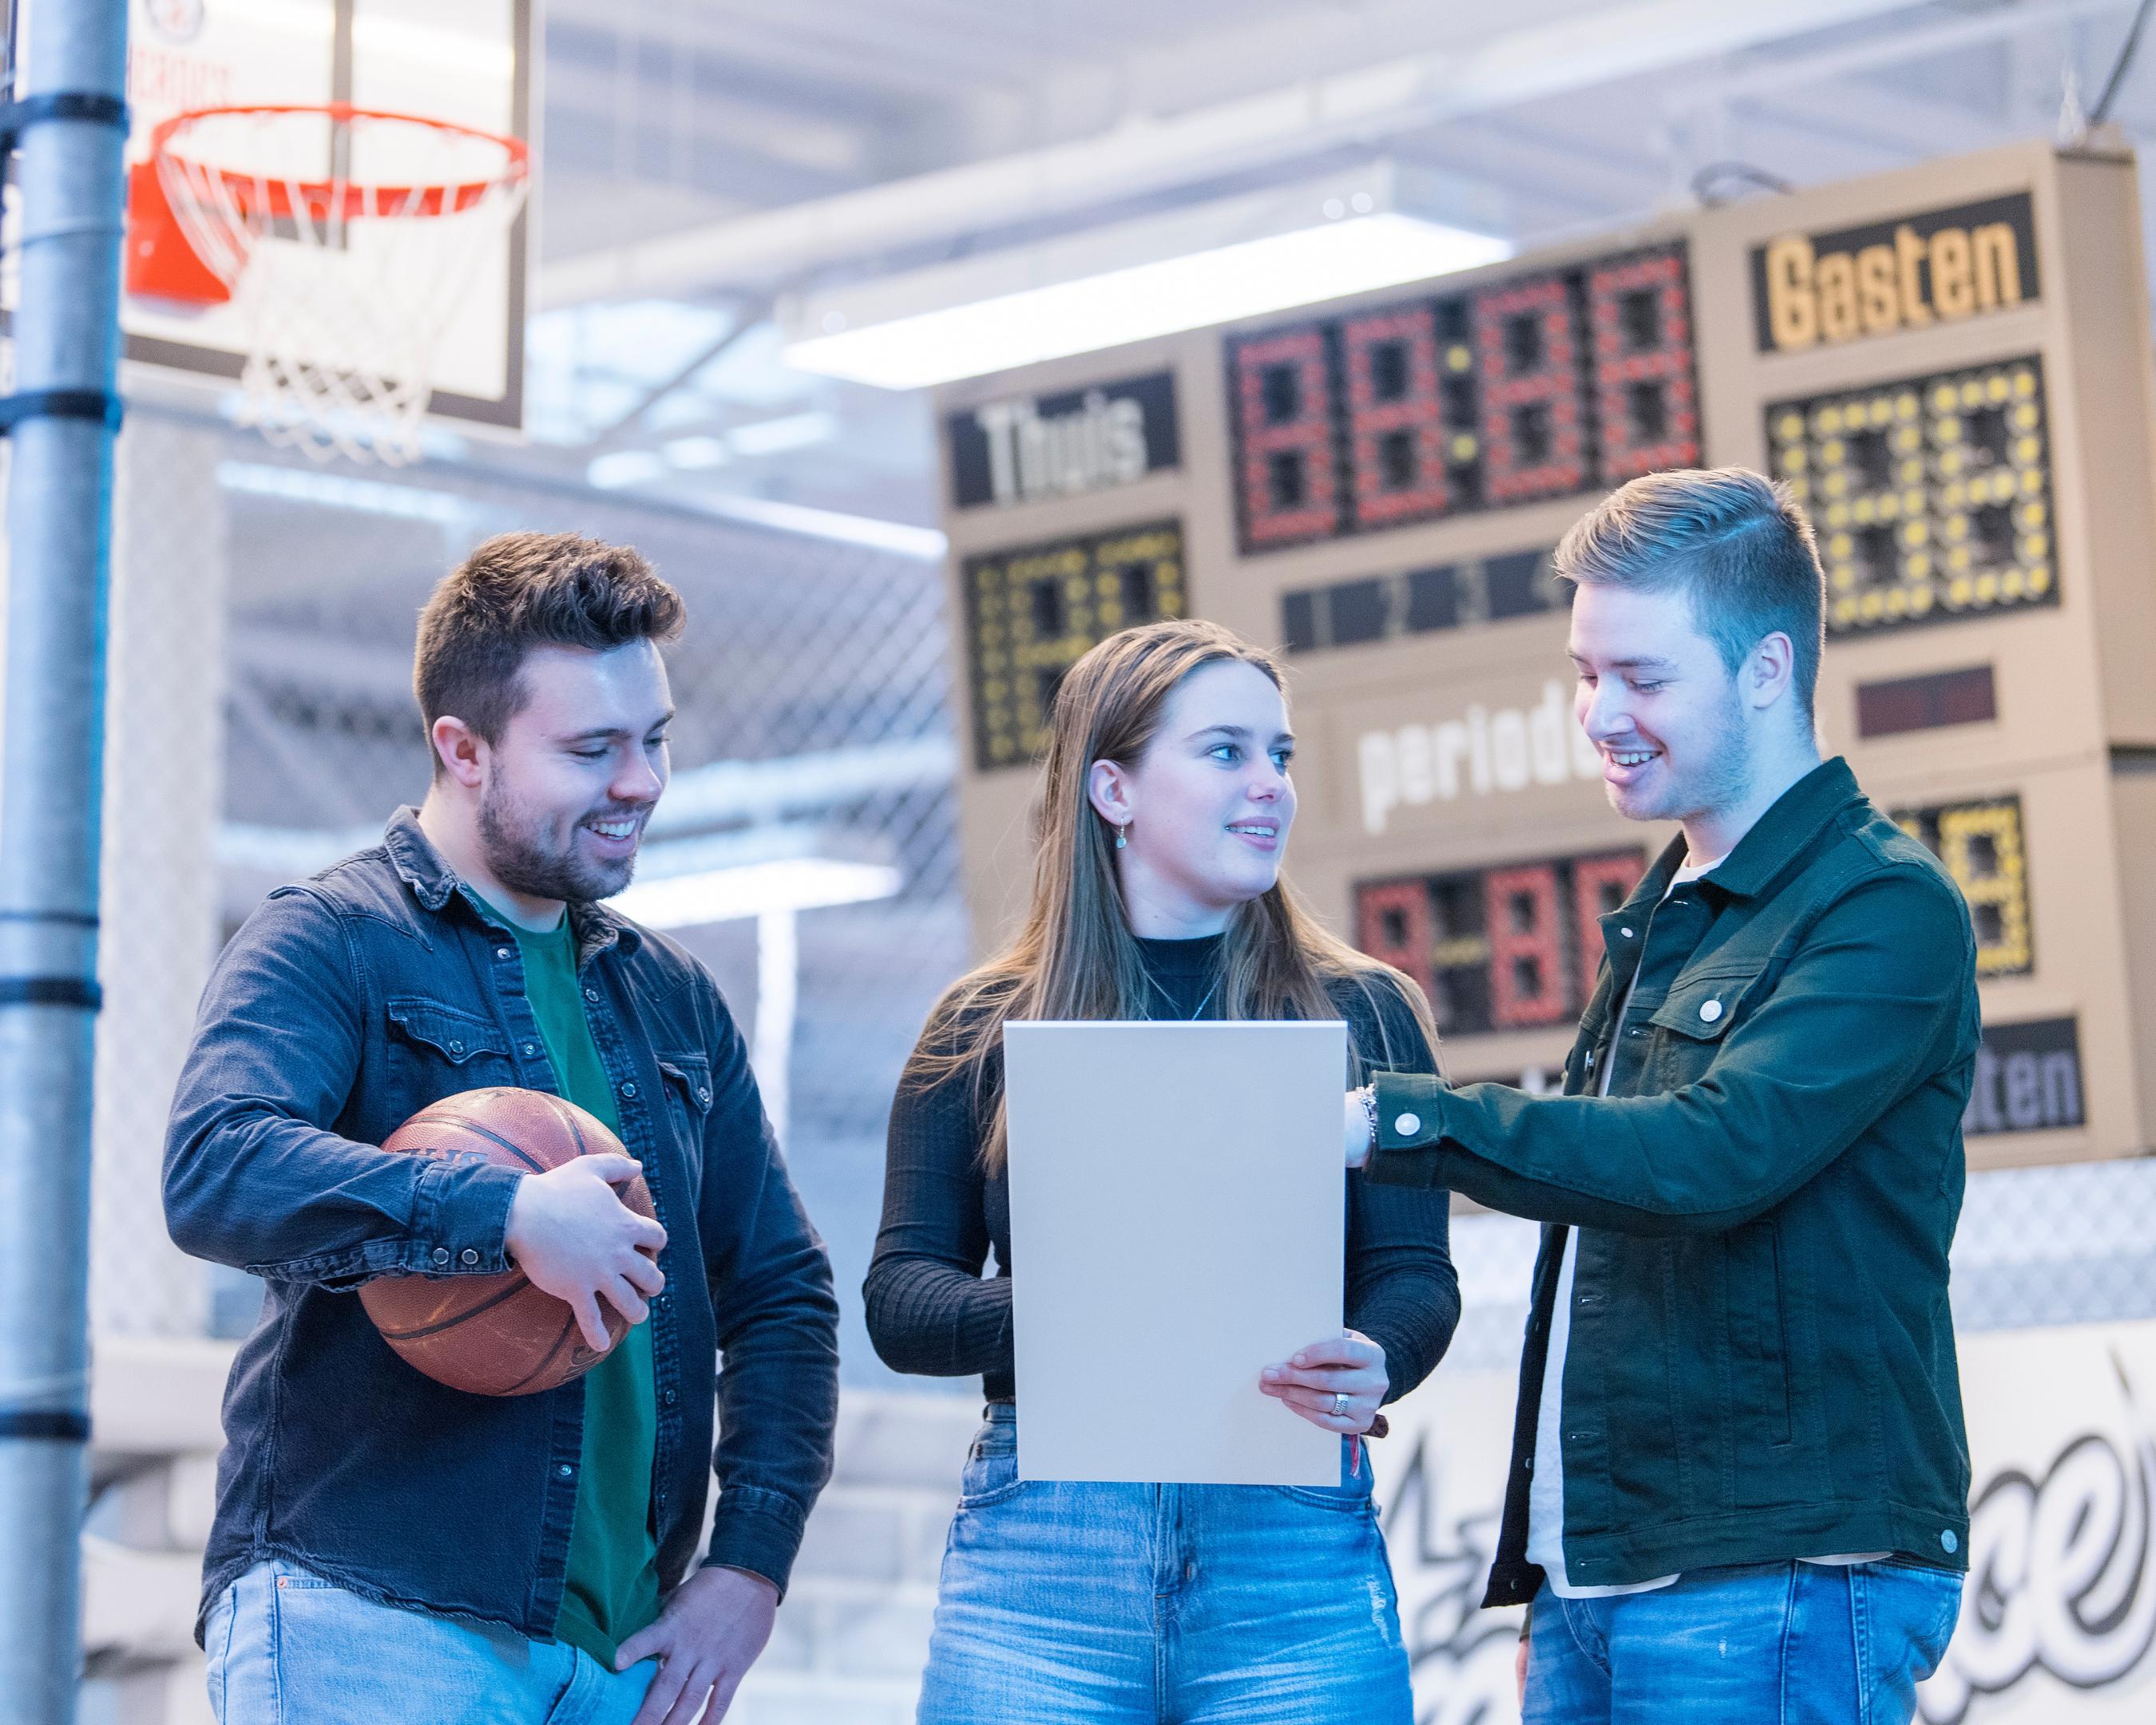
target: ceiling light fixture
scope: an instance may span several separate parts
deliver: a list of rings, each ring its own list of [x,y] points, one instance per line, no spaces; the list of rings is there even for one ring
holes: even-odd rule
[[[1448,181],[1380,162],[1349,173],[1244,197],[800,299],[783,308],[787,365],[891,389],[916,388],[1424,280],[1502,260],[1512,253],[1510,242],[1457,219],[1462,214],[1488,222],[1495,213]]]

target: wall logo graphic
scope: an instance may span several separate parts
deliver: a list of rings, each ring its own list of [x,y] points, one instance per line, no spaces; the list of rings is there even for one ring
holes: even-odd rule
[[[1448,1487],[1457,1492],[1459,1468],[1448,1466],[1429,1427],[1414,1431],[1410,1460],[1387,1494],[1383,1524],[1399,1595],[1399,1613],[1416,1697],[1417,1725],[1506,1725],[1518,1719],[1514,1662],[1522,1609],[1482,1610],[1480,1604],[1496,1549],[1500,1506],[1493,1500],[1468,1507],[1445,1500]]]
[[[2072,1327],[1988,1332],[1966,1338],[1962,1357],[1980,1468],[1972,1496],[1969,1574],[1957,1626],[1941,1669],[1918,1690],[1920,1725],[2139,1725],[2156,1712],[2156,1423],[2136,1400],[2128,1363],[2143,1378],[2156,1324],[2115,1327],[2100,1339]],[[1478,1370],[1435,1379],[1395,1406],[1393,1437],[1377,1449],[1383,1517],[1415,1692],[1416,1725],[1519,1725],[1513,1667],[1522,1611],[1479,1609],[1496,1545],[1513,1384],[1510,1372]]]
[[[1928,1725],[1980,1724],[1991,1712],[1979,1698],[2003,1694],[2041,1671],[2074,1691],[2097,1691],[2121,1683],[2143,1668],[2156,1640],[2156,1547],[2152,1547],[2152,1515],[2156,1515],[2156,1436],[2138,1411],[2117,1353],[2112,1359],[2131,1417],[2120,1436],[2085,1431],[2062,1446],[2040,1481],[2014,1469],[1997,1473],[1975,1495],[1970,1523],[1971,1568],[1958,1624],[1942,1669],[1920,1691],[1920,1717]]]

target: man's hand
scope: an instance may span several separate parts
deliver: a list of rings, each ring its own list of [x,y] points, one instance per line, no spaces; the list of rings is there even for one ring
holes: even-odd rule
[[[1324,1430],[1344,1435],[1368,1432],[1373,1425],[1390,1384],[1382,1348],[1368,1337],[1349,1329],[1301,1350],[1285,1363],[1263,1369],[1259,1385],[1261,1392],[1283,1401],[1294,1413]],[[1334,1412],[1342,1394],[1348,1398],[1342,1411]]]
[[[1348,1168],[1360,1168],[1367,1163],[1373,1148],[1370,1113],[1363,1090],[1354,1090],[1345,1093],[1345,1161]]]
[[[596,1301],[602,1296],[633,1326],[649,1316],[647,1301],[665,1286],[654,1256],[666,1241],[662,1225],[626,1208],[613,1187],[638,1176],[641,1164],[624,1154],[584,1155],[519,1182],[509,1210],[506,1241],[508,1255],[535,1286],[570,1305],[586,1343],[596,1352],[606,1351],[610,1341]]]
[[[738,1685],[770,1639],[778,1600],[778,1589],[767,1579],[714,1564],[700,1569],[669,1595],[659,1620],[619,1644],[616,1670],[625,1670],[638,1661],[655,1656],[661,1661],[632,1725],[690,1725],[709,1698],[703,1725],[716,1725],[727,1711]]]

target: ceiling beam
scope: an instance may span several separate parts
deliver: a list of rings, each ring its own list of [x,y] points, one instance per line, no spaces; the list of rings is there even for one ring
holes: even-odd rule
[[[1099,204],[1297,157],[1333,145],[1376,139],[1907,8],[1904,0],[1630,0],[1601,12],[1513,30],[1459,54],[1426,54],[1397,59],[1161,119],[1133,116],[1102,134],[706,226],[670,238],[552,264],[540,272],[537,299],[543,307],[624,295],[671,295],[726,283],[762,283],[829,264]]]

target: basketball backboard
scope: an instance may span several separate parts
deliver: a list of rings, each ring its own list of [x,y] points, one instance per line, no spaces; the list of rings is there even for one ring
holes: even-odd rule
[[[173,116],[208,109],[343,104],[524,140],[529,136],[532,87],[532,0],[131,0],[128,99],[131,105],[129,227],[121,317],[126,360],[173,376],[224,387],[241,377],[253,338],[249,295],[225,292],[158,197],[152,137]],[[455,274],[452,301],[432,347],[429,415],[476,426],[521,429],[528,213],[490,228]],[[299,170],[309,179],[334,174],[406,183],[419,176],[407,161],[383,159],[357,128],[311,120],[321,162]],[[367,294],[367,269],[382,269],[360,224],[333,232],[306,267],[351,280],[327,286]],[[300,362],[339,369],[349,320],[329,315],[299,341]],[[220,139],[213,122],[199,134],[212,151]],[[254,172],[256,164],[238,158],[218,166]],[[335,307],[337,294],[325,292],[321,309]]]

